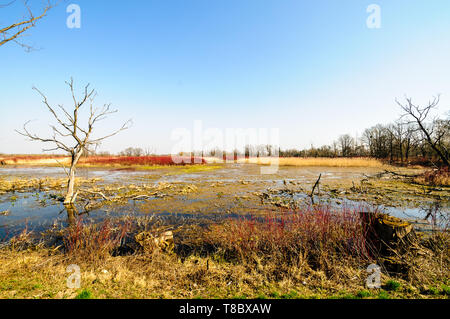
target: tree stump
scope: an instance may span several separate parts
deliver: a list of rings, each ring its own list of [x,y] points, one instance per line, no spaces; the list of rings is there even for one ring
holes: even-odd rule
[[[388,271],[404,273],[407,269],[407,265],[402,262],[400,257],[406,253],[411,244],[411,241],[415,234],[414,229],[412,224],[404,220],[386,214],[362,212],[360,214],[362,221],[369,250],[373,253],[375,258],[382,264],[383,264]]]
[[[156,249],[162,250],[168,252],[172,252],[174,248],[173,231],[167,231],[157,234],[150,232],[144,232],[146,231],[140,233],[135,236],[135,241],[143,248],[145,252],[152,252]]]

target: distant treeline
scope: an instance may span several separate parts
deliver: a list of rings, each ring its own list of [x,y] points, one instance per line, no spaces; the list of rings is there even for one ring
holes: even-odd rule
[[[235,150],[229,153],[219,149],[180,153],[184,155],[223,157],[259,157],[270,156],[291,157],[368,157],[400,163],[423,162],[448,165],[450,145],[450,111],[445,119],[438,118],[425,122],[429,110],[436,106],[438,101],[422,109],[413,105],[408,99],[408,104],[402,107],[406,112],[398,121],[385,125],[379,124],[365,130],[360,138],[355,138],[348,134],[342,135],[330,145],[324,145],[320,147],[312,146],[308,149],[289,149],[283,150],[271,145],[248,145],[242,150]],[[147,156],[154,155],[154,149],[129,147],[117,155],[124,156]],[[95,155],[110,155],[108,152],[102,152]]]
[[[385,125],[379,124],[370,128],[366,129],[360,138],[355,138],[347,134],[341,136],[330,145],[325,145],[317,148],[312,146],[311,148],[302,150],[293,149],[285,150],[280,150],[280,157],[371,157],[379,159],[387,159],[391,161],[408,162],[411,158],[436,161],[440,160],[435,151],[427,140],[424,132],[414,123],[396,123]],[[432,138],[448,158],[450,146],[450,121],[448,120],[437,120],[433,123],[426,125],[432,133]]]
[[[324,145],[320,147],[316,147],[312,146],[307,149],[278,149],[278,154],[276,154],[276,148],[271,145],[247,145],[244,150],[236,150],[231,153],[232,156],[239,157],[249,157],[254,156],[258,157],[279,155],[281,157],[369,157],[387,160],[391,162],[409,163],[412,159],[416,161],[426,161],[439,162],[440,159],[427,141],[423,131],[415,123],[392,123],[394,124],[384,125],[379,124],[370,128],[366,129],[360,138],[355,138],[347,134],[341,136],[330,145]],[[448,158],[450,146],[450,121],[448,120],[438,120],[427,125],[432,133],[438,144],[444,151]],[[134,157],[155,155],[154,149],[145,149],[137,147],[130,147],[118,153],[121,156],[134,156]],[[192,152],[197,155],[221,157],[230,153],[219,149],[200,151]],[[109,156],[113,154],[107,152],[101,152],[94,154],[98,156]],[[185,155],[190,153],[186,152]]]

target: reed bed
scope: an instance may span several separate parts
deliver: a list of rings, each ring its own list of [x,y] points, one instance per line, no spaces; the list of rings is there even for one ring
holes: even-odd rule
[[[278,165],[283,166],[296,166],[300,167],[305,166],[338,167],[383,167],[384,165],[382,162],[376,159],[359,157],[349,158],[304,158],[292,157],[284,158],[262,157],[258,158],[255,157],[251,158],[241,158],[237,160],[238,163],[266,165],[275,165],[278,160]]]
[[[5,156],[0,156],[0,163],[6,165],[59,165],[63,164],[66,165],[70,163],[70,157],[61,155],[16,155],[18,156],[10,155]]]

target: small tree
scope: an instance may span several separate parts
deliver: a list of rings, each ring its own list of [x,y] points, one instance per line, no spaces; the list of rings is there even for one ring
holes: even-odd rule
[[[59,124],[51,126],[53,134],[51,138],[43,138],[31,133],[27,129],[27,121],[23,127],[23,131],[15,131],[33,141],[37,141],[54,144],[54,146],[48,149],[42,151],[54,151],[61,150],[68,153],[71,158],[69,171],[67,172],[68,178],[67,190],[64,202],[65,205],[73,204],[77,196],[78,192],[74,193],[76,167],[80,158],[86,150],[96,146],[102,141],[128,128],[131,123],[131,119],[124,123],[121,128],[103,137],[93,139],[91,138],[94,128],[98,122],[104,119],[109,115],[117,112],[117,110],[111,110],[111,104],[106,104],[100,109],[94,108],[93,104],[96,94],[95,90],[89,88],[89,84],[85,86],[81,99],[77,100],[74,90],[73,79],[71,78],[70,82],[66,82],[70,89],[73,101],[73,107],[70,113],[61,105],[57,106],[64,115],[65,119],[63,120],[61,115],[56,112],[56,108],[50,105],[45,95],[35,87],[32,88],[39,93],[43,99],[44,104]],[[90,103],[87,127],[83,128],[80,123],[80,110],[86,103]],[[68,143],[72,141],[71,145]]]

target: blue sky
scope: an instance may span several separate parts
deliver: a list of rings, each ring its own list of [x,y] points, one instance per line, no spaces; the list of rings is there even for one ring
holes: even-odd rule
[[[27,141],[13,131],[32,119],[31,128],[39,134],[49,132],[48,123],[50,118],[36,93],[31,89],[33,85],[42,90],[54,104],[70,105],[70,96],[64,82],[72,76],[79,87],[89,82],[98,91],[97,104],[110,103],[120,111],[105,122],[99,133],[118,127],[122,121],[132,117],[134,124],[131,129],[105,142],[101,149],[116,152],[130,146],[152,147],[163,153],[170,152],[174,143],[170,133],[177,128],[193,129],[194,120],[202,120],[204,128],[279,128],[281,148],[318,146],[331,142],[341,134],[360,135],[364,129],[378,123],[387,123],[397,118],[399,111],[394,99],[409,95],[422,104],[435,94],[442,94],[440,112],[449,111],[450,95],[450,2],[446,0],[397,0],[393,1],[357,0],[328,1],[272,0],[163,0],[133,1],[80,0],[71,2],[63,1],[23,40],[41,49],[29,53],[11,43],[0,47],[0,153],[40,153],[42,145]],[[66,8],[72,2],[81,7],[81,29],[66,28]],[[366,27],[367,6],[373,3],[381,7],[381,29],[370,29]],[[17,6],[0,10],[0,26],[24,14]],[[38,7],[39,1],[34,0],[34,6]]]

